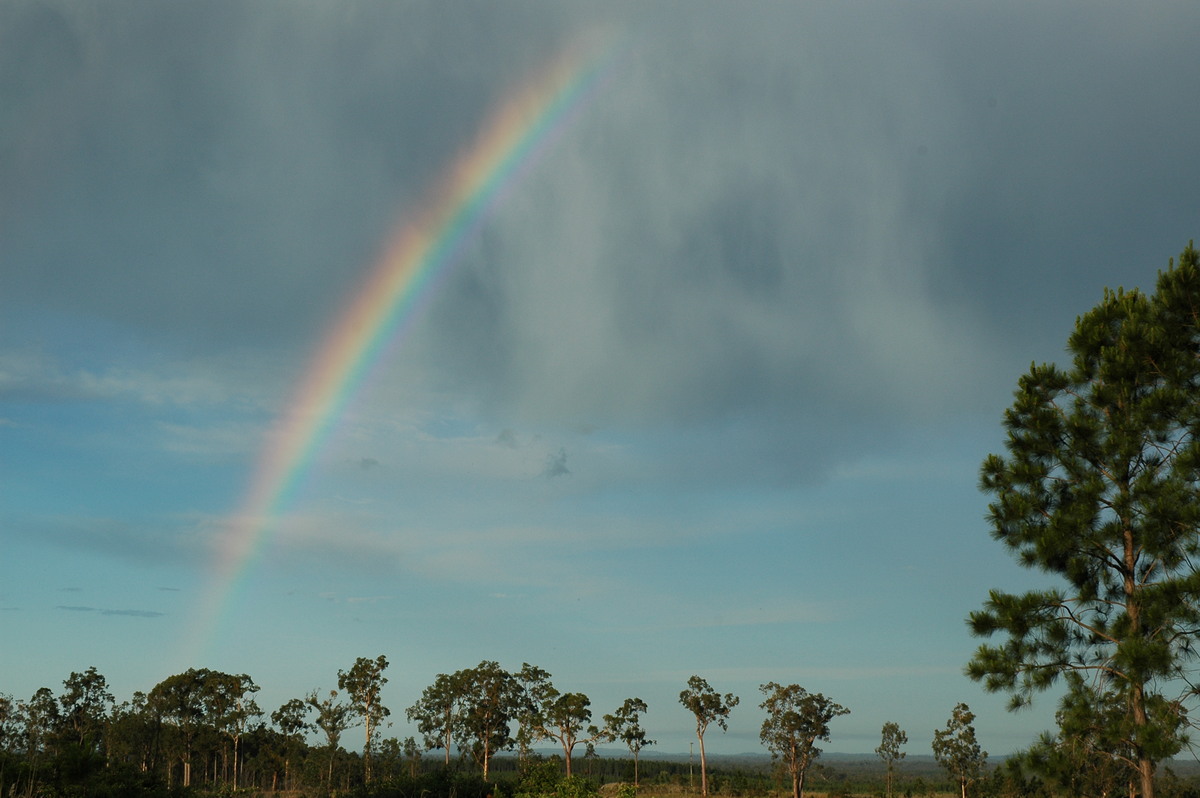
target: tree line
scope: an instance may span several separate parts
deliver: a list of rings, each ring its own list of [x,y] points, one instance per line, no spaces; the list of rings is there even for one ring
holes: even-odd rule
[[[571,784],[579,750],[591,762],[597,744],[620,742],[630,751],[632,789],[639,787],[641,750],[655,744],[641,723],[647,702],[633,696],[594,723],[590,699],[585,693],[560,691],[547,671],[527,663],[510,673],[493,660],[437,677],[404,712],[421,737],[382,738],[380,731],[392,711],[380,700],[389,662],[382,654],[374,659],[359,657],[350,668],[337,672],[337,688],[292,698],[268,714],[255,700],[260,688],[250,676],[192,667],[117,705],[104,676],[93,667],[68,676],[58,697],[45,686],[24,702],[0,694],[0,794],[46,794],[100,772],[127,776],[118,793],[136,795],[135,787],[283,790],[317,788],[328,791],[405,777],[412,781],[435,766],[448,773],[467,764],[486,786],[497,753],[515,751],[518,771],[540,760],[533,745],[550,742],[558,749],[562,778]],[[816,743],[830,740],[830,722],[850,710],[800,685],[761,684],[763,719],[760,738],[789,782],[793,798],[802,798],[806,776],[822,752]],[[700,794],[708,796],[710,787],[704,736],[713,725],[723,730],[740,697],[716,691],[701,676],[691,676],[678,701],[693,716],[700,753]],[[964,786],[978,777],[987,758],[974,740],[973,716],[960,704],[945,731],[936,732],[934,755]],[[893,766],[903,757],[907,736],[895,722],[884,723],[878,754],[887,766],[889,798]],[[361,726],[362,754],[349,753],[342,746],[345,733]],[[316,735],[322,745],[309,745],[309,735]]]

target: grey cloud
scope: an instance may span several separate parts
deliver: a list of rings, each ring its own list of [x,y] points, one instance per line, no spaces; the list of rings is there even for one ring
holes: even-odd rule
[[[58,605],[54,609],[76,612],[94,612],[104,616],[120,616],[150,618],[163,617],[164,613],[153,611],[123,609],[125,610],[107,609],[103,609],[86,606],[76,606]]]
[[[5,519],[6,528],[14,535],[51,543],[66,548],[89,551],[103,555],[142,562],[172,562],[208,555],[203,542],[208,519],[164,520],[154,525],[139,525],[110,518],[77,516],[45,518],[34,520],[11,516]]]
[[[994,410],[1029,360],[1057,357],[1074,316],[1093,305],[1104,285],[1145,284],[1196,231],[1192,187],[1200,175],[1190,135],[1200,124],[1189,36],[1200,24],[1199,7],[1173,3],[1150,15],[1115,4],[969,6],[933,1],[861,8],[832,5],[624,4],[365,3],[273,9],[233,2],[106,6],[106,14],[65,2],[0,6],[0,101],[21,124],[2,126],[0,226],[5,293],[0,335],[69,336],[62,320],[85,317],[161,346],[164,360],[181,352],[245,356],[227,383],[288,382],[380,249],[397,218],[414,210],[499,97],[584,27],[605,22],[633,40],[609,82],[471,243],[403,344],[404,379],[417,373],[431,394],[469,397],[489,424],[697,427],[714,421],[742,437],[715,436],[699,462],[716,462],[736,442],[747,477],[779,470],[821,471],[794,451],[851,451],[903,421]],[[64,367],[0,387],[15,397],[125,390],[112,380],[76,381]]]
[[[547,478],[552,478],[571,475],[571,471],[567,467],[567,455],[565,449],[560,448],[558,451],[547,455],[546,461],[541,475]]]
[[[1186,196],[1165,205],[1154,234],[1101,244],[1112,233],[1089,227],[1114,214],[1126,234],[1134,227],[1110,203],[1122,194],[1108,184],[1143,173],[1147,158],[1171,171],[1193,161],[1178,134],[1152,134],[1156,146],[1129,152],[1147,118],[1185,113],[1167,91],[1148,99],[1130,80],[1093,79],[1132,68],[1140,85],[1195,87],[1194,73],[1163,68],[1151,36],[1132,37],[1113,24],[1084,46],[1061,15],[1040,35],[1043,72],[1009,64],[1028,19],[1015,8],[992,11],[998,26],[980,25],[979,13],[932,4],[863,15],[788,5],[752,15],[707,5],[675,32],[646,32],[647,45],[547,166],[501,214],[438,306],[435,359],[471,371],[487,395],[536,417],[650,418],[665,422],[762,415],[804,423],[813,413],[839,415],[850,427],[881,411],[897,418],[977,410],[1006,395],[1017,372],[1048,341],[1057,350],[1074,315],[1094,302],[1102,285],[1144,279],[1184,242],[1166,233],[1190,214]],[[1112,115],[1102,126],[1055,128],[1054,102],[1078,103],[1079,92],[1091,92]],[[986,65],[972,64],[960,41],[982,38]],[[1094,154],[1081,163],[1078,141]]]

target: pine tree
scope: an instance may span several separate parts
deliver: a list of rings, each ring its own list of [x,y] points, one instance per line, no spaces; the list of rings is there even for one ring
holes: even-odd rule
[[[1087,680],[1104,705],[1121,707],[1110,728],[1137,772],[1141,798],[1153,798],[1156,763],[1182,749],[1187,699],[1195,696],[1188,679],[1196,663],[1194,641],[1200,626],[1200,574],[1195,567],[1200,545],[1200,258],[1191,244],[1159,277],[1155,294],[1107,289],[1100,304],[1077,320],[1067,348],[1073,357],[1071,368],[1035,364],[1020,380],[1014,403],[1005,414],[1007,456],[989,455],[981,469],[981,488],[994,497],[988,509],[992,535],[1014,553],[1022,565],[1061,577],[1067,588],[1011,594],[993,590],[983,609],[971,614],[969,624],[978,636],[1007,635],[1002,645],[981,645],[968,666],[968,674],[991,690],[1009,692],[1015,709],[1069,673]]]

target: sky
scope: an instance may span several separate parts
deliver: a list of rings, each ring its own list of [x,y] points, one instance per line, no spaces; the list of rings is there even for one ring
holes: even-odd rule
[[[1024,748],[1053,723],[1053,696],[1016,715],[962,673],[976,645],[964,622],[994,588],[1015,591],[1052,582],[1019,568],[988,533],[977,467],[1003,445],[1002,414],[1030,362],[1061,361],[1073,321],[1115,286],[1146,288],[1200,230],[1200,78],[1193,55],[1200,5],[1188,2],[669,2],[189,2],[0,1],[0,545],[0,692],[22,699],[95,665],[120,702],[191,666],[251,675],[268,714],[290,698],[330,688],[357,657],[387,656],[388,737],[415,734],[403,712],[437,676],[493,659],[512,671],[529,662],[550,671],[559,690],[586,692],[598,718],[634,695],[650,705],[642,722],[660,753],[687,752],[695,724],[676,699],[693,673],[741,699],[725,732],[705,736],[710,753],[759,752],[761,683],[797,683],[852,710],[834,722],[826,751],[872,753],[888,720],[907,730],[910,754],[923,754],[958,702],[970,704],[982,747],[998,756]],[[271,504],[252,502],[255,480],[290,437],[314,363],[399,231],[423,217],[506,103],[565,58],[579,81],[595,57],[604,71],[521,163],[364,365]]]

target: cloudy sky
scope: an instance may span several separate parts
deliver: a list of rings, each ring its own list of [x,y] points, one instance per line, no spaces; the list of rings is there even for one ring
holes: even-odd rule
[[[1152,287],[1155,274],[1200,231],[1200,78],[1195,61],[1196,3],[704,2],[73,2],[0,2],[0,542],[0,691],[22,699],[94,664],[121,700],[191,666],[251,674],[267,712],[315,688],[329,689],[358,656],[387,655],[393,736],[413,734],[402,715],[435,676],[488,660],[545,667],[560,689],[587,692],[599,716],[635,694],[651,705],[644,723],[663,751],[686,751],[692,724],[676,697],[692,673],[742,697],[726,734],[706,738],[714,752],[758,751],[760,683],[798,683],[848,706],[828,750],[870,753],[886,720],[907,729],[912,753],[923,753],[957,701],[970,703],[984,748],[999,755],[1021,748],[1052,723],[1052,700],[1016,716],[961,673],[975,645],[963,622],[992,589],[1037,585],[989,538],[975,476],[983,456],[1002,447],[1001,415],[1029,362],[1060,359],[1072,322],[1110,287]],[[619,45],[607,80],[496,207],[347,404],[278,516],[214,632],[202,623],[221,543],[316,351],[385,248],[391,231],[415,215],[494,110],[546,64],[598,30]]]

